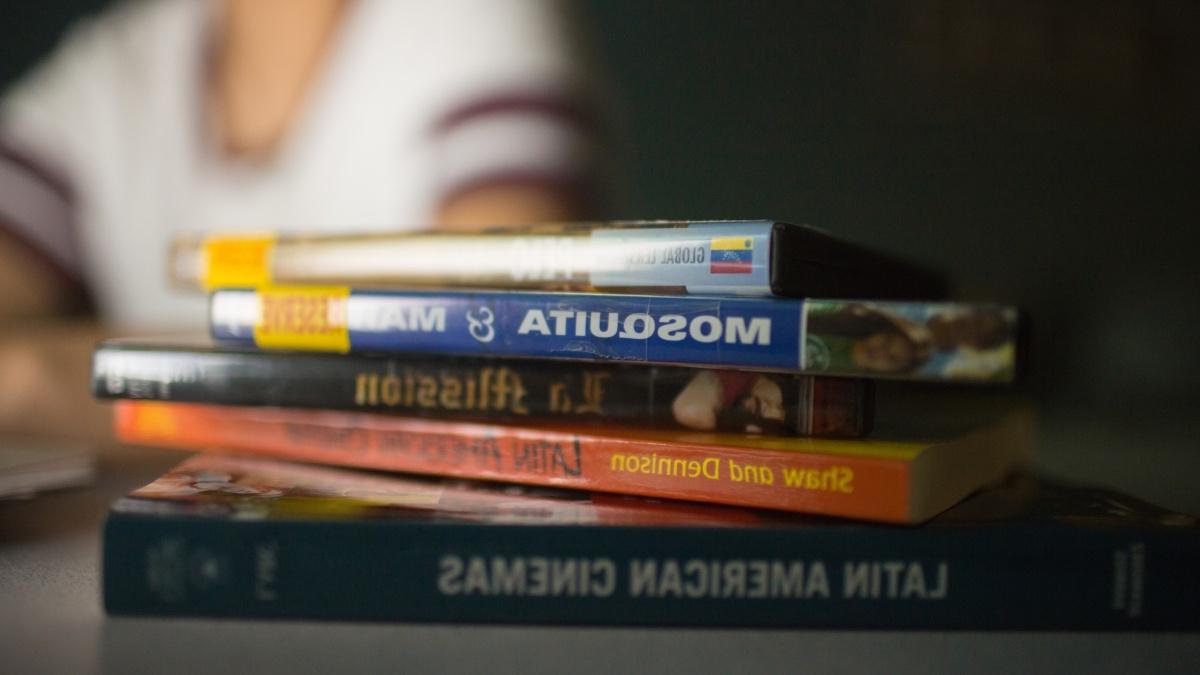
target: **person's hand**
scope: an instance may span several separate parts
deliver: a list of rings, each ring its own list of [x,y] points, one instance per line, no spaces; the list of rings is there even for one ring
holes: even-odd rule
[[[90,363],[93,346],[102,336],[102,331],[92,323],[78,320],[10,326],[0,334],[0,432],[97,441],[111,439],[110,410],[91,398],[89,389]]]
[[[569,196],[550,186],[514,184],[502,184],[475,189],[452,196],[442,205],[437,217],[438,229],[469,230],[485,226],[520,225],[568,221],[578,216],[578,210]]]

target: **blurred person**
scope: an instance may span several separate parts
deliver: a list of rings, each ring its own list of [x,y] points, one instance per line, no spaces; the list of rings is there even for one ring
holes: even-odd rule
[[[91,402],[85,383],[91,346],[106,331],[203,329],[205,298],[174,292],[165,282],[167,244],[175,233],[223,230],[382,231],[434,225],[451,228],[573,219],[588,215],[597,198],[599,123],[578,40],[560,3],[537,0],[441,0],[421,3],[380,0],[161,0],[123,3],[72,29],[54,54],[4,95],[0,108],[0,428],[78,436],[107,435],[107,411]],[[61,320],[90,306],[96,319]]]

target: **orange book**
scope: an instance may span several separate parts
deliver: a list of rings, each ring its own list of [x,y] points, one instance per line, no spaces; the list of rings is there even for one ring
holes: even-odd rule
[[[122,442],[193,449],[234,451],[328,464],[757,507],[904,524],[924,522],[979,488],[1002,478],[1031,454],[1033,432],[1029,415],[1015,413],[967,434],[941,441],[840,440],[808,438],[773,438],[727,434],[611,429],[600,432],[567,428],[538,428],[418,419],[363,413],[243,407],[128,400],[116,402],[116,432]]]

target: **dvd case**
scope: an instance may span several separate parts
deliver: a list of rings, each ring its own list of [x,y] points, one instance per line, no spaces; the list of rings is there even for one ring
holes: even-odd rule
[[[532,360],[428,356],[338,355],[296,351],[270,351],[213,344],[205,340],[120,340],[101,342],[93,356],[92,391],[99,399],[142,399],[246,406],[269,406],[386,412],[409,416],[531,424],[552,423],[591,426],[618,425],[782,435],[858,437],[869,433],[873,410],[873,382],[864,379],[801,376],[609,363],[540,362]]]
[[[220,290],[211,295],[210,320],[211,336],[219,342],[267,348],[347,352],[450,354],[681,365],[839,376],[944,381],[1011,382],[1017,373],[1018,315],[1014,308],[996,305],[937,302],[906,302],[522,292],[392,292],[316,286],[280,286],[251,290]]]
[[[192,288],[256,287],[273,284],[330,284],[400,288],[475,288],[708,294],[902,298],[940,298],[946,289],[938,275],[805,226],[761,220],[744,221],[587,223],[492,229],[474,233],[442,232],[308,236],[184,236],[175,240],[170,256],[173,281]]]

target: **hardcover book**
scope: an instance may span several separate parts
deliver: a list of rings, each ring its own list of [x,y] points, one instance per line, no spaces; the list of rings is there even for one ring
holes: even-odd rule
[[[489,229],[478,233],[431,232],[319,236],[245,236],[180,237],[170,252],[173,280],[195,288],[249,287],[292,283],[384,286],[393,288],[452,287],[628,292],[851,297],[936,298],[946,293],[942,280],[929,272],[853,244],[842,242],[812,227],[760,220],[748,221],[589,223]]]
[[[823,439],[614,428],[530,427],[418,419],[377,414],[121,400],[115,406],[115,430],[120,440],[143,445],[246,452],[288,459],[378,469],[758,507],[895,523],[922,523],[977,489],[998,481],[1031,456],[1034,442],[1033,422],[1027,411],[1017,410],[965,432],[935,440]]]
[[[433,418],[590,425],[619,425],[808,436],[857,437],[869,432],[873,403],[873,384],[870,380],[605,363],[538,362],[534,360],[428,356],[337,355],[297,351],[268,351],[232,346],[218,346],[202,340],[121,340],[100,343],[93,356],[92,391],[99,398],[123,398],[254,406],[271,406],[387,412]]]
[[[1193,582],[1200,555],[1196,521],[1114,492],[1056,485],[1021,476],[977,494],[920,528],[896,528],[714,506],[552,490],[395,477],[233,457],[197,456],[112,507],[105,526],[103,549],[104,605],[110,614],[441,622],[924,629],[1177,630],[1199,628],[1200,586]]]
[[[460,354],[590,361],[616,361],[862,377],[941,381],[1008,382],[1014,379],[1017,364],[1018,314],[1007,306],[937,302],[907,302],[514,292],[391,292],[315,286],[281,286],[249,290],[220,290],[213,294],[210,309],[210,333],[219,342],[264,348],[351,352]]]

